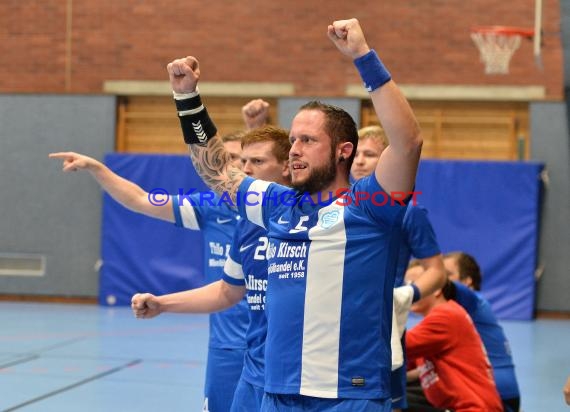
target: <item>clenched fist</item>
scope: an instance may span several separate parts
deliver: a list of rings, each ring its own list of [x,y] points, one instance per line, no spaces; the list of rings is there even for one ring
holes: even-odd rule
[[[190,93],[195,92],[200,75],[199,61],[193,56],[187,56],[187,57],[174,60],[167,65],[167,69],[172,89],[175,93]]]
[[[334,22],[328,26],[328,36],[340,51],[347,56],[355,59],[364,55],[370,51],[370,49],[366,42],[361,26],[357,19],[353,18],[354,19],[340,20]]]
[[[265,125],[268,123],[269,115],[269,103],[261,99],[252,100],[242,107],[242,116],[245,124],[248,130],[251,130]]]
[[[131,303],[131,307],[136,318],[140,318],[147,319],[152,318],[162,313],[159,302],[157,297],[149,293],[136,293],[132,298]]]

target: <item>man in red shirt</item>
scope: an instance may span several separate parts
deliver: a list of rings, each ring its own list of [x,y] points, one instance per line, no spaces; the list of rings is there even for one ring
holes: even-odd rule
[[[452,410],[458,412],[469,412],[482,411],[489,412],[502,411],[502,405],[493,378],[492,371],[481,340],[467,312],[454,301],[448,300],[453,292],[453,285],[449,282],[444,288],[424,298],[412,305],[411,310],[424,316],[423,320],[406,333],[406,351],[410,364],[416,370],[409,372],[409,377],[418,376],[425,396],[415,396],[412,390],[408,395],[409,411],[439,411]],[[421,275],[423,270],[420,265],[407,270],[406,281],[412,282]]]

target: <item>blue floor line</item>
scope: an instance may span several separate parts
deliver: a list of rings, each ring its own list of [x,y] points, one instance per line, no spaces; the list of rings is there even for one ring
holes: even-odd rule
[[[105,372],[100,373],[59,389],[50,392],[17,405],[4,410],[3,412],[11,412],[25,407],[32,404],[43,400],[78,387],[85,384],[102,378],[113,374],[118,372],[126,368],[131,367],[138,364],[142,362],[142,359],[131,360],[130,362]]]

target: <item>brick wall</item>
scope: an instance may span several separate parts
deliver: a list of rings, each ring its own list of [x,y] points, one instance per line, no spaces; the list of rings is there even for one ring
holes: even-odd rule
[[[203,81],[249,81],[292,82],[298,95],[340,96],[344,94],[346,85],[360,82],[354,68],[334,47],[326,37],[326,27],[334,18],[357,17],[363,25],[369,44],[376,48],[400,84],[544,85],[549,99],[561,99],[563,94],[563,64],[560,34],[560,0],[544,0],[544,25],[543,72],[535,67],[532,55],[532,43],[525,40],[511,62],[511,74],[504,76],[485,76],[476,48],[468,35],[471,25],[508,25],[532,27],[534,19],[534,1],[462,0],[306,1],[251,0],[247,2],[224,0],[203,1],[145,0],[3,0],[0,18],[0,92],[83,93],[101,93],[104,80],[167,80],[165,66],[173,58],[191,54],[200,58]],[[66,29],[69,6],[71,6],[71,33]]]

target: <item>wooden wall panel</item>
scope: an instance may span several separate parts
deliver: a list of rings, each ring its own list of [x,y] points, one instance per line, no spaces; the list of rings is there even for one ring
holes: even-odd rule
[[[424,141],[422,156],[427,158],[490,160],[508,160],[529,159],[530,154],[529,148],[530,144],[528,112],[528,103],[512,102],[423,102],[410,102],[422,129]],[[379,123],[370,101],[364,101],[361,121],[363,126]]]
[[[170,96],[129,96],[131,97],[120,97],[118,107],[117,137],[116,148],[118,152],[157,153],[187,153],[187,148],[183,141],[182,135],[174,104]],[[241,114],[241,107],[252,99],[245,97],[202,97],[205,104],[221,135],[245,129]],[[276,99],[263,98],[271,104],[270,116],[272,121],[276,123]]]
[[[422,129],[424,144],[422,156],[426,158],[488,160],[506,160],[529,159],[530,155],[528,109],[528,103],[512,102],[432,102],[420,101],[411,103]],[[187,148],[183,142],[179,124],[172,99],[167,96],[152,97],[132,96],[119,98],[118,105],[117,140],[117,152],[159,153],[187,153]],[[204,101],[221,134],[242,130],[241,107],[251,99],[248,97],[203,97]],[[378,124],[378,120],[370,102],[364,100],[362,108],[362,126]],[[276,124],[277,99],[265,98],[271,105],[271,119]]]

